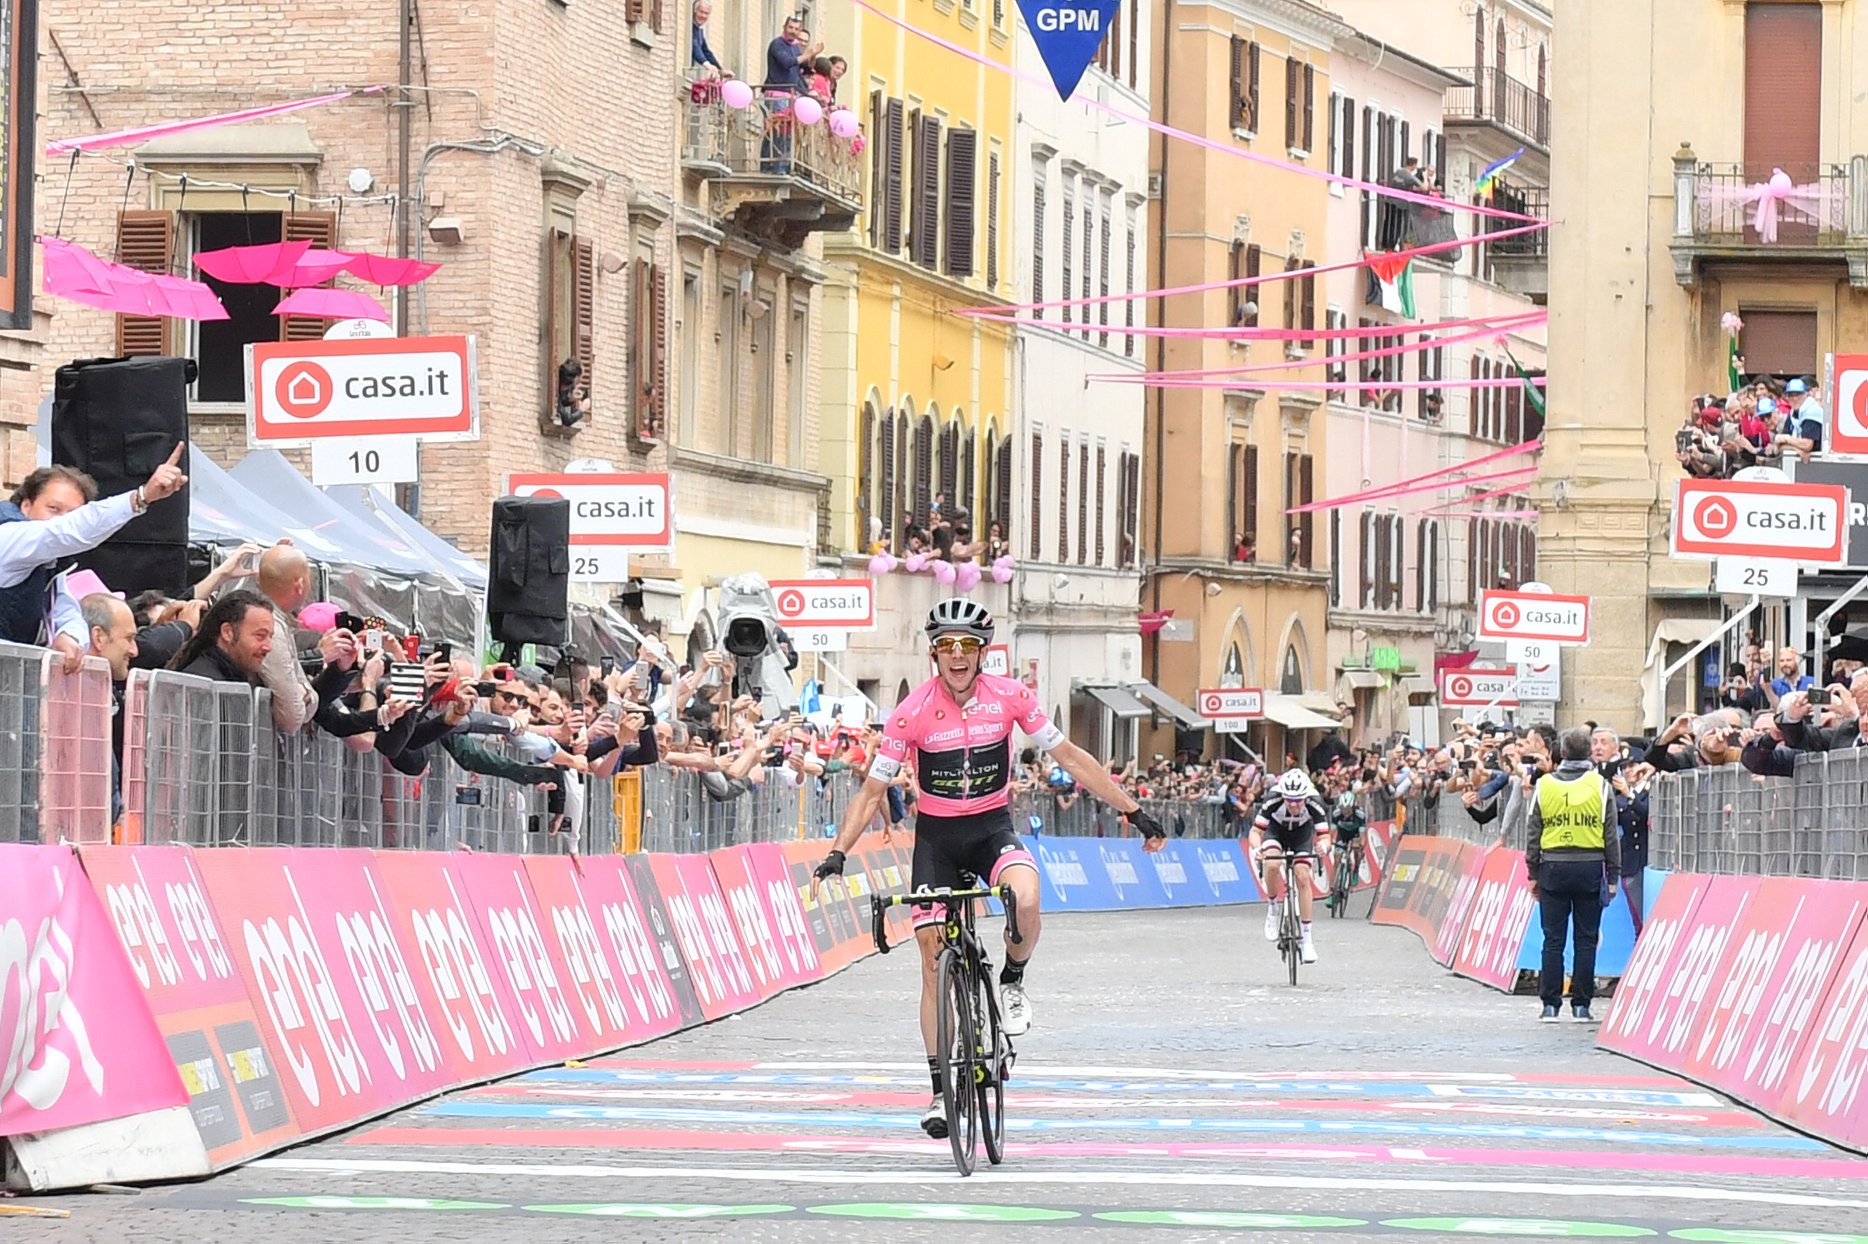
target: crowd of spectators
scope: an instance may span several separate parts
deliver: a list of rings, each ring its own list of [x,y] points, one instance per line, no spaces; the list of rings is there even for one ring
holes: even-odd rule
[[[1772,377],[1762,376],[1726,395],[1707,394],[1694,397],[1683,426],[1676,431],[1676,458],[1688,473],[1697,478],[1729,478],[1747,467],[1780,465],[1787,459],[1806,459],[1822,450],[1826,417],[1816,381],[1800,376],[1783,383]]]

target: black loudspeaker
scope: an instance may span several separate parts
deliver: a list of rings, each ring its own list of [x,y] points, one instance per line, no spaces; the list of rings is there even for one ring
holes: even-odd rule
[[[570,502],[562,498],[502,497],[493,503],[489,553],[487,608],[490,630],[497,643],[516,645],[529,643],[562,646],[568,637],[569,541]]]
[[[52,462],[84,471],[97,481],[100,499],[136,489],[188,438],[187,389],[197,371],[194,361],[170,356],[77,360],[56,371],[51,423]],[[152,588],[183,596],[188,585],[187,553],[191,492],[186,486],[175,495],[155,503],[99,547],[75,558],[76,565],[94,570],[112,590],[133,594]],[[186,449],[181,464],[187,469]]]

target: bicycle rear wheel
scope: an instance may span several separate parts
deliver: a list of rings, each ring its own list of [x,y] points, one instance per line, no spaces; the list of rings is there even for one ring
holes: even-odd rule
[[[960,953],[951,947],[942,951],[939,963],[939,1002],[937,1010],[937,1046],[944,1064],[942,1096],[953,1160],[962,1177],[972,1174],[978,1129],[977,1031],[968,979]]]
[[[1287,876],[1281,942],[1288,965],[1290,985],[1297,986],[1301,956],[1301,928],[1299,900],[1296,890],[1297,880],[1294,869]]]
[[[975,1006],[979,1039],[975,1047],[980,1052],[978,1094],[981,1133],[989,1162],[993,1165],[1001,1164],[1004,1156],[1004,1092],[1006,1065],[1009,1061],[1009,1039],[1002,1030],[991,983],[985,974],[975,977],[977,986]]]

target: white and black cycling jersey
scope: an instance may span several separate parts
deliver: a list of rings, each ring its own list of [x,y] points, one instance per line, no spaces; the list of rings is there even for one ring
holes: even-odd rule
[[[1307,829],[1313,831],[1327,827],[1328,813],[1321,801],[1314,798],[1306,800],[1296,812],[1290,811],[1283,797],[1279,795],[1265,800],[1259,805],[1252,824],[1259,830],[1283,834]]]

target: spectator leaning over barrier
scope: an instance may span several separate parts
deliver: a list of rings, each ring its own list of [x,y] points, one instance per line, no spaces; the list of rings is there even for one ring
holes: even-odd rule
[[[172,659],[170,668],[220,682],[240,682],[256,687],[260,685],[260,670],[273,644],[273,606],[263,595],[242,588],[222,596],[204,615],[202,624]]]
[[[60,561],[98,547],[149,506],[172,495],[188,481],[178,465],[184,447],[178,444],[167,462],[156,468],[144,486],[98,502],[95,481],[80,471],[55,464],[29,473],[8,502],[0,503],[0,639],[23,644],[46,642],[63,654],[65,671],[76,672],[90,640],[78,602],[66,587]]]
[[[1839,688],[1829,689],[1829,702],[1821,723],[1812,721],[1813,709],[1809,692],[1798,692],[1785,697],[1780,706],[1779,716],[1786,745],[1797,750],[1811,752],[1845,749],[1868,748],[1868,669],[1854,674],[1845,693]]]
[[[1544,1022],[1555,1022],[1560,1016],[1564,975],[1564,950],[1573,926],[1575,940],[1570,998],[1573,1020],[1591,1023],[1596,951],[1603,905],[1613,898],[1623,870],[1614,794],[1590,764],[1591,737],[1586,729],[1570,729],[1560,737],[1561,761],[1555,771],[1538,778],[1530,809],[1526,863],[1535,896],[1540,904],[1544,941],[1540,989]]]
[[[1768,711],[1756,713],[1751,728],[1742,733],[1741,763],[1746,770],[1759,777],[1792,777],[1794,773],[1797,750],[1786,745],[1782,728],[1778,723],[1776,715]]]
[[[137,655],[137,634],[134,616],[126,603],[110,593],[92,593],[80,601],[81,614],[89,633],[87,654],[103,658],[109,665],[112,683],[112,821],[120,814],[121,766],[124,724],[123,703],[124,689],[132,659]]]
[[[357,657],[357,637],[347,630],[334,629],[321,636],[320,647],[325,662],[315,681],[307,677],[299,661],[294,619],[310,600],[311,566],[304,552],[285,543],[266,550],[258,562],[258,588],[273,606],[273,638],[260,673],[261,684],[271,691],[273,724],[283,733],[295,734],[311,721],[321,703],[327,703],[343,689]],[[346,661],[334,659],[340,653],[347,655]]]

